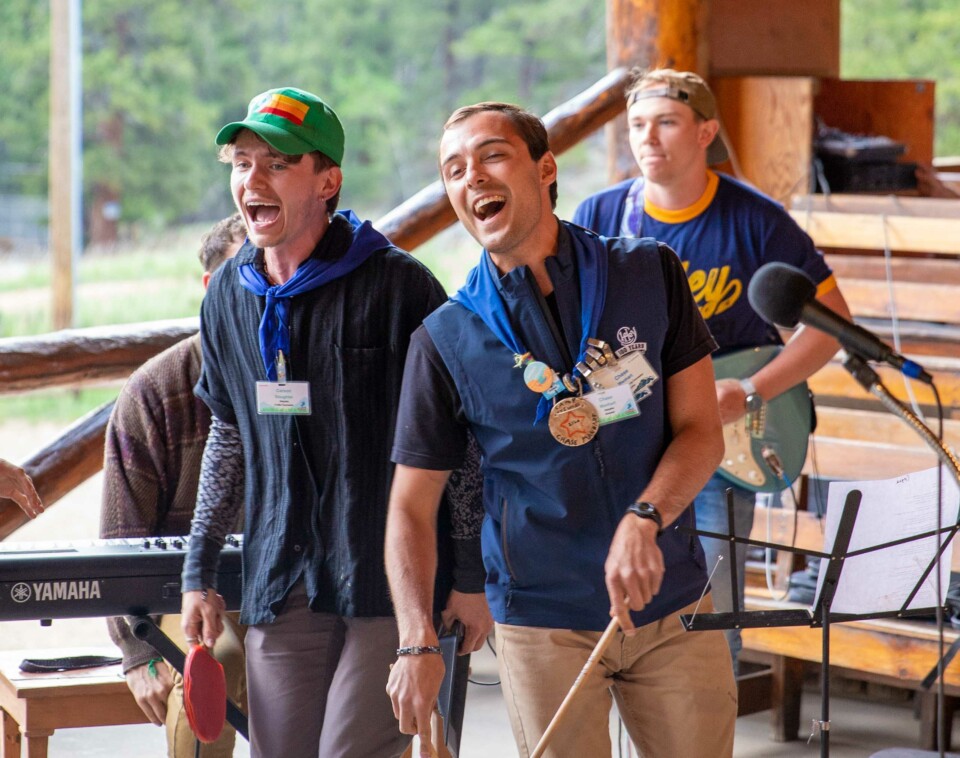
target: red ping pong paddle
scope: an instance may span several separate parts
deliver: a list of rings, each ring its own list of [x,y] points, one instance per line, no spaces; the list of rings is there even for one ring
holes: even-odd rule
[[[223,667],[208,651],[202,644],[192,646],[187,656],[184,668],[184,706],[189,723],[194,733],[201,742],[208,743],[214,742],[220,735],[224,725],[226,714],[226,685]]]

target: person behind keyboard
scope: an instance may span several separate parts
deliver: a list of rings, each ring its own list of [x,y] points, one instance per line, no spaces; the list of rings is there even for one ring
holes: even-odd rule
[[[202,455],[212,418],[206,405],[194,396],[193,389],[201,373],[200,338],[197,334],[167,349],[134,372],[120,393],[106,431],[100,535],[105,538],[175,536],[188,534],[195,504]],[[122,617],[108,619],[109,634],[122,651],[122,667],[129,687],[147,718],[155,725],[166,725],[169,757],[178,758],[194,755],[195,741],[184,712],[182,677],[145,642],[135,638]],[[202,282],[205,289],[213,272],[225,261],[234,256],[246,238],[246,228],[238,213],[218,222],[202,239],[199,257],[204,270]],[[224,666],[229,696],[235,701],[242,699],[245,691],[243,632],[236,619],[228,616],[227,628],[212,652]],[[234,728],[226,726],[217,741],[201,748],[204,758],[232,756],[235,740]],[[174,641],[182,644],[179,614],[163,616],[159,627]]]

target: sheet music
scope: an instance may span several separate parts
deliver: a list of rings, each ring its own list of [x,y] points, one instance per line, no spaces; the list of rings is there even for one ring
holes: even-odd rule
[[[937,467],[885,480],[853,482],[832,482],[829,487],[824,552],[831,552],[836,536],[846,496],[853,489],[861,490],[862,497],[848,552],[871,547],[936,529]],[[946,534],[915,540],[846,559],[831,608],[834,613],[866,614],[888,612],[900,609],[933,559]],[[942,476],[941,526],[947,527],[957,522],[960,490],[950,473],[944,469]],[[908,608],[931,608],[937,605],[935,571],[931,570],[921,588],[911,602]],[[945,600],[949,579],[953,545],[953,540],[943,552],[941,562],[941,603]],[[816,598],[818,603],[829,559],[821,559]]]

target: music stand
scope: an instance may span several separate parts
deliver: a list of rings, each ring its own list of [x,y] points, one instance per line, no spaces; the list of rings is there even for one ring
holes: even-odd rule
[[[139,616],[130,620],[130,627],[135,637],[148,643],[183,676],[186,657],[182,650],[165,634],[149,616]],[[226,706],[226,719],[236,731],[249,741],[247,716],[227,697]]]
[[[737,569],[735,560],[730,562],[730,573],[734,610],[730,612],[682,615],[681,620],[686,630],[691,631],[798,626],[821,627],[822,643],[821,668],[822,676],[821,715],[815,726],[821,733],[821,758],[829,757],[829,683],[830,623],[886,617],[904,617],[928,612],[932,609],[910,609],[909,606],[939,561],[940,556],[959,527],[954,525],[862,549],[850,551],[849,546],[862,497],[860,490],[852,489],[846,497],[832,551],[827,553],[718,533],[684,529],[700,536],[727,540],[733,544],[740,543],[814,556],[829,559],[818,600],[813,608],[751,611],[741,611],[738,594]],[[832,612],[832,605],[845,560],[849,558],[887,548],[907,542],[945,534],[949,535],[941,543],[934,557],[924,570],[899,610],[857,614]],[[727,493],[728,516],[731,532],[733,528],[733,504],[732,493]]]

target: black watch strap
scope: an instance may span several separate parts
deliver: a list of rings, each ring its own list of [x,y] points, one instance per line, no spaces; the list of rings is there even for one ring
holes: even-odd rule
[[[657,537],[663,533],[663,522],[661,514],[654,504],[644,501],[633,503],[627,508],[627,512],[635,515],[641,518],[653,520],[657,526]]]

